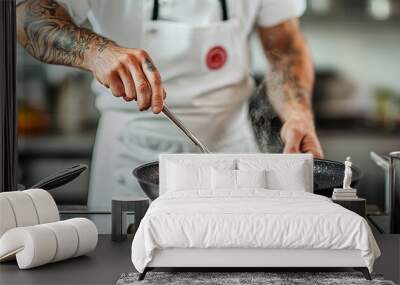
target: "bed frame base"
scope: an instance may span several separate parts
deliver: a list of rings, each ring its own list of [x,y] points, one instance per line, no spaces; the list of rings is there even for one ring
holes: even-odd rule
[[[363,272],[362,273],[364,276],[366,280],[372,280],[370,273],[367,267],[354,267],[353,269],[357,271]]]
[[[367,267],[353,267],[352,269],[356,271],[360,271],[363,275],[365,279],[370,281],[372,280],[371,276]],[[148,272],[158,268],[155,267],[146,267],[143,272],[139,274],[138,281],[142,281],[145,277],[147,272]],[[244,272],[247,271],[243,268],[229,268],[229,272]],[[262,271],[262,269],[267,269],[265,268],[254,268],[258,271]],[[209,268],[209,271],[216,271],[214,270],[219,268]],[[290,271],[290,269],[294,269],[293,267],[291,268],[284,268],[288,271]],[[249,270],[251,268],[245,268],[250,272],[254,272]],[[186,267],[185,270],[186,271],[191,268]],[[203,272],[205,268],[201,268]],[[275,269],[283,269],[281,268],[273,268]],[[272,268],[268,268],[271,269],[273,269]]]
[[[359,250],[308,249],[277,249],[213,248],[204,249],[198,248],[169,248],[167,249],[157,249],[154,251],[153,258],[147,265],[143,272],[139,276],[139,280],[143,280],[147,272],[153,269],[172,269],[178,271],[201,271],[210,272],[220,270],[227,271],[242,272],[274,270],[283,271],[336,271],[347,270],[350,268],[362,272],[367,281],[372,279]]]
[[[151,271],[157,268],[153,267],[146,267],[143,272],[139,274],[138,281],[142,281],[145,277],[147,272]]]
[[[152,270],[152,268],[146,267],[143,272],[139,274],[138,281],[142,281],[145,277],[147,272],[151,270]]]

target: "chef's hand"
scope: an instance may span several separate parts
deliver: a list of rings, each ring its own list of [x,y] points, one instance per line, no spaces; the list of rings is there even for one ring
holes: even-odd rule
[[[155,113],[160,113],[163,107],[165,94],[160,74],[149,55],[143,49],[135,49],[125,48],[112,44],[96,52],[91,60],[91,64],[90,69],[99,82],[111,90],[115,97],[121,97],[126,101],[136,100],[140,111],[150,109]]]
[[[281,130],[281,137],[285,144],[283,153],[311,153],[316,158],[323,158],[323,152],[319,141],[316,133],[312,114],[298,113],[300,114],[293,113],[285,122]]]

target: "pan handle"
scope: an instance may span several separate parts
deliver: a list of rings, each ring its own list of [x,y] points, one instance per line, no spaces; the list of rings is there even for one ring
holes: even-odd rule
[[[63,170],[55,173],[43,179],[34,185],[29,188],[40,188],[46,190],[50,190],[64,185],[75,179],[77,177],[88,168],[87,165],[83,164],[79,164]]]

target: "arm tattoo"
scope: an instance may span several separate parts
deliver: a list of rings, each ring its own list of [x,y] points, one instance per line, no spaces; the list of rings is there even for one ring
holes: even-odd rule
[[[144,62],[144,64],[147,70],[149,70],[151,72],[155,72],[156,70],[156,68],[150,59],[146,58]]]
[[[311,100],[312,80],[309,79],[309,71],[308,69],[311,63],[307,53],[303,46],[299,46],[296,42],[293,35],[290,35],[285,45],[275,50],[267,51],[272,67],[270,72],[266,76],[269,98],[275,107],[278,109],[284,108],[287,104],[291,105],[293,104],[311,107]]]
[[[61,6],[53,0],[30,0],[25,2],[25,13],[22,18],[21,24],[25,35],[24,47],[34,57],[46,63],[59,64],[71,66],[81,66],[84,60],[85,53],[91,46],[95,46],[99,52],[102,52],[112,41],[100,36],[85,28],[79,27],[73,23],[71,18]]]

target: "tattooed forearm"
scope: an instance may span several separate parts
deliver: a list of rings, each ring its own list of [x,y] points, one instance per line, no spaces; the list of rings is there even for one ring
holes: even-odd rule
[[[286,112],[295,108],[299,108],[311,110],[311,97],[313,82],[313,68],[311,59],[306,44],[300,31],[295,23],[288,23],[287,26],[283,26],[265,30],[260,32],[265,51],[271,66],[271,70],[266,76],[268,91],[268,95],[271,102],[279,114],[284,117]]]
[[[311,87],[309,82],[304,77],[301,73],[305,72],[302,70],[304,55],[301,49],[295,47],[290,39],[287,48],[284,52],[280,51],[275,51],[271,52],[271,71],[267,76],[267,82],[270,86],[270,95],[277,97],[285,101],[292,101],[294,102],[308,104],[310,100]]]
[[[100,36],[89,30],[75,25],[65,9],[53,0],[27,0],[17,7],[17,32],[18,42],[23,45],[27,52],[36,58],[46,63],[59,64],[84,68],[85,55],[87,51],[93,48],[100,52],[104,50],[112,41]]]

